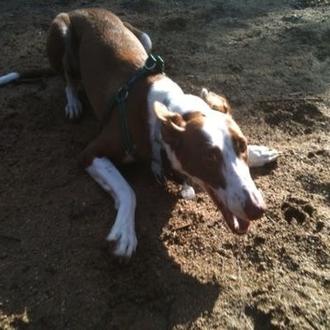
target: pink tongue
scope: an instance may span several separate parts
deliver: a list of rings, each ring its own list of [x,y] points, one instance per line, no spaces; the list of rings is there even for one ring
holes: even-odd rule
[[[227,208],[222,205],[222,212],[225,219],[228,225],[233,232],[237,234],[245,234],[249,228],[250,222],[249,220],[245,220],[237,217],[232,214]]]
[[[216,205],[217,205],[219,209],[220,209],[227,224],[234,233],[239,234],[245,234],[249,228],[250,222],[249,220],[244,220],[236,217],[219,201],[216,197],[214,193],[211,189],[206,188],[206,189]]]

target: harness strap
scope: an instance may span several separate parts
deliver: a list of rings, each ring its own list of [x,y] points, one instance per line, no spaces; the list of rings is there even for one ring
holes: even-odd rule
[[[164,62],[162,58],[158,55],[154,55],[150,54],[145,63],[143,67],[137,70],[133,76],[128,80],[124,86],[120,88],[116,94],[112,97],[110,101],[109,110],[105,116],[105,120],[109,119],[113,109],[118,105],[119,117],[120,124],[124,148],[127,155],[132,155],[135,151],[135,145],[133,144],[131,136],[128,125],[128,117],[127,110],[125,104],[128,97],[130,91],[135,83],[142,78],[146,77],[153,74],[164,73]]]
[[[127,155],[131,155],[134,151],[135,147],[132,142],[131,135],[129,131],[127,117],[125,104],[126,103],[122,102],[118,104],[120,126],[121,126],[122,137],[125,150]]]

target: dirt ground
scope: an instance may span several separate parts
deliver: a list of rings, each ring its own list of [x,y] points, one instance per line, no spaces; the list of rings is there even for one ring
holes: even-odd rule
[[[152,37],[156,53],[161,54],[166,62],[166,72],[188,92],[199,93],[201,87],[224,93],[233,104],[235,117],[251,143],[267,145],[278,149],[282,153],[277,163],[252,172],[253,176],[265,195],[269,208],[266,216],[252,225],[248,234],[240,237],[234,236],[226,227],[219,213],[205,194],[200,192],[194,201],[185,201],[179,198],[179,185],[169,181],[165,190],[155,182],[146,164],[134,165],[121,169],[137,193],[138,205],[136,218],[139,243],[137,252],[128,264],[121,264],[109,256],[103,241],[115,217],[114,202],[77,165],[78,155],[100,127],[90,112],[78,123],[71,123],[64,118],[64,84],[59,76],[22,84],[15,84],[0,88],[0,329],[330,329],[330,135],[330,1],[304,0],[159,1],[153,0],[115,1],[68,1],[14,0],[0,2],[0,74],[14,69],[46,67],[45,40],[50,21],[57,13],[80,7],[103,6],[147,31]]]

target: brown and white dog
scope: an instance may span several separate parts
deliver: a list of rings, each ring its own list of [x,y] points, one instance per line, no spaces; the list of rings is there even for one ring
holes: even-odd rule
[[[100,9],[84,9],[60,14],[52,21],[47,42],[47,50],[50,63],[55,70],[64,74],[67,84],[66,89],[67,105],[64,111],[69,118],[76,118],[81,114],[82,108],[77,92],[79,85],[84,88],[95,114],[102,124],[102,131],[87,147],[82,154],[82,162],[87,172],[102,188],[113,196],[118,213],[107,240],[117,243],[113,254],[123,257],[130,257],[136,248],[135,217],[136,198],[133,190],[113,164],[133,160],[150,159],[153,172],[158,179],[162,176],[161,149],[165,150],[173,168],[204,189],[210,196],[221,212],[230,229],[235,233],[240,234],[247,232],[250,222],[261,217],[266,208],[262,195],[255,185],[250,175],[249,166],[260,166],[277,158],[277,152],[262,146],[248,146],[246,139],[230,114],[231,110],[225,98],[203,89],[200,97],[184,93],[178,85],[164,74],[157,74],[146,77],[136,82],[130,92],[125,104],[128,115],[128,128],[135,146],[134,158],[126,154],[122,142],[117,108],[107,116],[111,99],[119,89],[145,62],[151,49],[151,41],[147,34],[122,21],[109,11]],[[19,72],[0,77],[0,85],[19,78]],[[194,198],[194,189],[184,183],[182,194],[185,198]]]

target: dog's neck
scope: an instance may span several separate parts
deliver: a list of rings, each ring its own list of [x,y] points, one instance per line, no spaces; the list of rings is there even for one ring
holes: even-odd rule
[[[148,103],[150,111],[152,112],[152,107],[154,102],[158,101],[162,103],[167,106],[170,111],[181,114],[182,115],[188,112],[194,111],[198,107],[199,111],[205,112],[205,113],[209,111],[209,108],[205,102],[200,98],[194,95],[189,94],[185,94],[179,85],[169,78],[165,76],[163,78],[153,83],[152,87],[150,89],[148,99]]]
[[[164,75],[162,78],[154,82],[150,88],[148,95],[148,108],[149,116],[150,134],[151,142],[158,141],[158,143],[163,143],[161,136],[160,129],[160,124],[153,110],[154,103],[157,101],[162,103],[167,106],[170,111],[183,115],[188,112],[194,111],[198,104],[198,110],[206,113],[210,110],[207,104],[200,98],[196,96],[188,94],[185,94],[179,85],[169,78]]]

